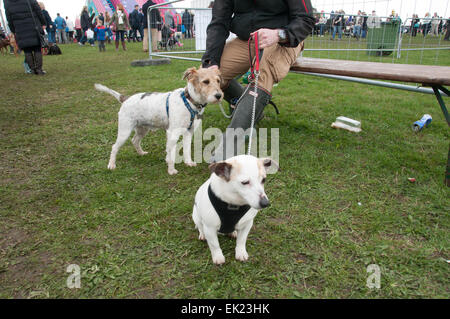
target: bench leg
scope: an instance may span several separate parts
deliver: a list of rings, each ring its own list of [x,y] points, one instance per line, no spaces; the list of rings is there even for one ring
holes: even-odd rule
[[[439,90],[440,90],[450,96],[450,91],[440,85],[435,85],[437,86],[432,86],[434,92],[439,103],[443,113],[448,125],[450,126],[450,116],[446,107],[445,103]],[[445,183],[449,188],[450,186],[450,145],[449,147],[448,159],[447,163],[445,179]]]
[[[450,147],[449,145],[449,149],[448,158],[446,172],[445,183],[449,188],[450,186]]]

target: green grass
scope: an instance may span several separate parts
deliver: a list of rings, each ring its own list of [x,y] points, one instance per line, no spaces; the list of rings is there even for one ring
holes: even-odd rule
[[[281,172],[268,178],[265,189],[273,205],[257,216],[247,244],[250,259],[246,264],[234,260],[234,239],[219,238],[227,262],[221,267],[213,266],[207,244],[199,241],[190,215],[195,191],[210,176],[205,162],[192,169],[178,163],[179,175],[169,177],[165,161],[165,134],[161,131],[149,134],[143,141],[143,150],[152,150],[146,157],[138,157],[130,142],[118,154],[118,169],[112,172],[106,169],[111,146],[116,137],[118,104],[114,99],[93,89],[93,83],[102,83],[126,94],[151,91],[169,91],[184,85],[181,77],[185,69],[198,63],[174,61],[167,66],[132,68],[129,62],[144,57],[138,44],[130,44],[129,51],[116,53],[109,45],[105,54],[99,54],[96,48],[62,45],[63,55],[45,57],[44,64],[48,74],[44,77],[24,75],[22,65],[23,57],[1,56],[0,143],[0,297],[7,298],[124,298],[449,298],[449,190],[443,184],[449,139],[448,127],[433,95],[418,94],[291,74],[272,92],[282,113],[277,117],[270,109],[260,126],[280,128],[280,158]],[[330,124],[341,114],[362,121],[363,132],[358,135],[330,128]],[[227,127],[227,121],[215,105],[207,107],[203,127]],[[81,289],[67,289],[65,268],[70,264],[81,265]],[[381,267],[381,289],[368,290],[366,266],[374,263]],[[409,126],[426,112],[434,116],[431,126],[416,135]],[[449,65],[449,52],[441,52],[440,63]],[[408,177],[416,177],[417,183],[409,183]]]

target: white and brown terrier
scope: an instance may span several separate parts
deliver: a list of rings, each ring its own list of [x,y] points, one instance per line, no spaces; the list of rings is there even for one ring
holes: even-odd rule
[[[175,166],[176,145],[180,136],[183,136],[183,152],[185,165],[192,166],[196,165],[191,158],[191,143],[194,130],[200,125],[204,107],[209,103],[218,103],[223,97],[223,93],[220,87],[221,83],[220,71],[213,69],[197,68],[188,68],[182,77],[187,81],[187,86],[170,92],[160,93],[140,93],[127,97],[100,84],[94,84],[97,90],[108,93],[115,97],[122,105],[118,114],[118,132],[117,139],[112,149],[108,166],[110,170],[116,169],[116,157],[119,150],[134,129],[135,134],[131,141],[139,155],[148,154],[141,149],[141,141],[149,130],[165,129],[167,133],[166,154],[166,161],[168,165],[168,173],[172,175],[177,173]]]
[[[197,191],[194,204],[192,217],[198,231],[200,240],[206,240],[211,252],[213,263],[220,265],[226,261],[219,244],[218,233],[228,234],[236,239],[235,258],[240,261],[246,261],[248,257],[246,246],[247,237],[259,210],[269,206],[269,201],[264,189],[264,185],[267,173],[278,172],[279,164],[270,158],[258,158],[248,155],[239,155],[220,162],[210,164],[211,176]]]

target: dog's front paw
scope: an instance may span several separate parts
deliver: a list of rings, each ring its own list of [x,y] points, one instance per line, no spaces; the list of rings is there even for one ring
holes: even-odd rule
[[[185,164],[190,167],[194,167],[197,166],[197,163],[196,163],[192,161],[188,162],[185,163]]]
[[[116,167],[115,163],[109,163],[107,168],[110,170],[115,170],[116,168]]]
[[[238,260],[244,262],[248,260],[249,256],[246,250],[238,249],[236,249],[236,253],[235,256],[236,260]]]
[[[225,262],[225,258],[222,254],[218,255],[220,254],[217,255],[212,257],[213,261],[214,264],[219,265],[224,264]]]
[[[168,174],[170,175],[174,175],[178,173],[179,172],[175,169],[168,169]]]
[[[149,153],[145,151],[140,151],[138,154],[141,156],[147,155]]]
[[[233,232],[228,234],[229,237],[232,238],[236,239],[237,237],[237,231],[233,231]]]

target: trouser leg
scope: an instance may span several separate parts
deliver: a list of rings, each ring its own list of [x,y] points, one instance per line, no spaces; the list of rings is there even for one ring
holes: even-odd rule
[[[158,40],[159,34],[158,30],[155,28],[151,28],[150,31],[151,29],[152,44],[151,42],[152,47],[152,51],[156,51],[157,49]]]
[[[149,44],[148,41],[148,30],[149,30],[148,28],[144,28],[143,45],[143,51],[146,52],[147,52],[149,47],[148,44]]]
[[[291,67],[295,62],[303,48],[303,43],[294,48],[286,47],[276,44],[268,48],[264,49],[260,65],[260,73],[258,85],[267,91],[271,93],[274,83],[280,82],[288,73]],[[220,69],[223,81],[222,86],[223,91],[227,89],[231,80],[245,73],[249,70],[250,66],[248,47],[248,43],[237,38],[226,43],[222,56],[220,64]],[[251,45],[251,55],[255,55],[254,45]]]
[[[25,57],[25,61],[28,65],[32,72],[33,74],[35,71],[35,63],[33,54],[33,50],[32,50],[29,48],[25,48],[24,51]]]
[[[34,53],[35,69],[35,74],[40,75],[44,75],[47,73],[42,69],[43,65],[43,58],[42,54],[41,49],[40,47],[36,47],[33,53]]]

